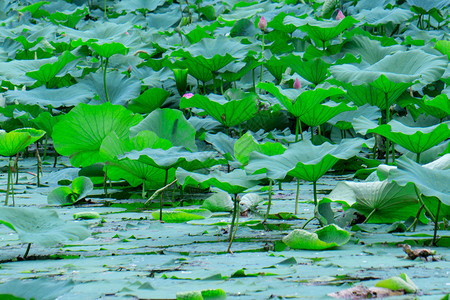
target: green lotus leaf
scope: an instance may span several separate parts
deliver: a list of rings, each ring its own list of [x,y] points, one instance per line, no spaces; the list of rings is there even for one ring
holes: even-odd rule
[[[117,42],[114,42],[110,43],[89,43],[89,46],[99,55],[105,58],[109,58],[113,55],[118,54],[127,55],[129,50],[129,48],[128,48],[121,43]]]
[[[234,154],[237,160],[244,165],[248,164],[250,153],[256,151],[270,156],[275,155],[281,154],[287,149],[280,143],[274,142],[258,143],[252,135],[248,132],[238,139],[234,145]]]
[[[434,9],[440,9],[444,8],[448,5],[448,1],[444,0],[407,0],[407,3],[413,7],[417,9],[420,9],[419,13],[424,14]]]
[[[44,136],[45,131],[32,128],[20,128],[7,133],[3,130],[0,130],[0,155],[9,157],[15,155],[20,151],[21,151]]]
[[[175,210],[171,211],[163,211],[162,217],[162,221],[166,222],[167,223],[181,223],[193,220],[205,219],[205,217],[201,215],[178,210]],[[152,213],[153,218],[156,219],[160,220],[160,211],[156,211]]]
[[[76,84],[69,87],[64,87],[56,89],[49,89],[43,86],[30,90],[12,90],[5,93],[6,98],[8,102],[16,102],[24,104],[36,104],[42,107],[51,106],[55,108],[75,106],[79,103],[87,103],[94,97],[94,93],[81,84]]]
[[[359,22],[359,21],[352,17],[348,16],[341,20],[331,21],[318,21],[311,17],[308,17],[304,19],[300,19],[289,16],[285,18],[284,23],[287,25],[292,24],[302,31],[307,33],[310,38],[313,39],[317,47],[324,47],[325,42],[329,41],[355,24]]]
[[[357,138],[355,139],[343,139],[339,145],[333,145],[326,142],[318,146],[313,145],[310,140],[303,140],[297,143],[291,144],[287,150],[281,155],[270,156],[255,152],[251,153],[249,163],[245,169],[252,174],[258,171],[262,170],[266,172],[268,177],[274,179],[283,179],[288,175],[308,181],[315,182],[329,170],[335,163],[341,159],[347,159],[358,154],[365,140]]]
[[[78,8],[74,10],[70,11],[63,11],[65,12],[59,11],[53,12],[49,17],[48,15],[49,20],[56,25],[60,25],[71,28],[75,28],[79,21],[87,16],[89,12],[89,7],[85,7],[83,8]]]
[[[39,114],[39,116],[31,120],[31,122],[35,124],[38,128],[45,131],[47,135],[51,137],[53,132],[53,128],[56,123],[60,121],[61,116],[54,116],[52,115],[48,112],[43,112]]]
[[[32,85],[36,81],[30,77],[26,75],[29,72],[38,71],[42,65],[50,65],[58,60],[55,58],[45,58],[47,59],[27,60],[14,60],[7,62],[0,62],[0,75],[3,80],[7,80],[14,84],[21,85],[25,84],[28,85]]]
[[[70,156],[71,164],[76,167],[83,166],[87,166],[91,164],[104,161],[103,157],[99,154],[100,146],[104,139],[109,133],[114,131],[120,139],[128,139],[130,127],[139,123],[143,118],[139,115],[135,115],[121,106],[108,103],[93,106],[81,103],[74,108],[55,125],[53,131],[53,139],[55,148],[61,155]]]
[[[377,287],[387,288],[393,290],[404,290],[406,294],[407,293],[414,293],[418,292],[418,288],[412,281],[405,273],[400,274],[400,276],[395,276],[388,279],[382,280],[377,282],[375,285]]]
[[[148,148],[140,150],[134,150],[118,156],[119,160],[126,158],[133,160],[137,160],[141,162],[158,168],[165,169],[181,167],[186,170],[191,171],[199,169],[208,168],[218,164],[226,163],[226,159],[216,159],[215,157],[216,153],[211,151],[193,152],[186,151],[184,147],[172,147],[166,150],[162,149],[152,149]]]
[[[312,233],[308,231],[301,229],[295,229],[282,239],[285,244],[292,249],[313,250],[322,250],[336,247],[341,246],[347,243],[350,239],[350,233],[345,230],[334,224],[330,224],[319,229]]]
[[[231,197],[228,193],[220,191],[220,192],[214,194],[206,199],[203,203],[201,207],[209,210],[213,212],[228,212],[232,211],[234,206],[233,201]]]
[[[322,104],[320,103],[313,106],[311,110],[299,117],[301,121],[309,126],[318,126],[326,122],[330,119],[334,117],[343,112],[348,111],[356,110],[358,108],[354,106],[348,106],[345,102],[338,103],[331,101]]]
[[[78,61],[78,57],[66,50],[63,54],[61,54],[55,62],[42,65],[39,70],[27,72],[26,75],[34,79],[35,79],[44,84],[50,82],[50,80],[57,76],[60,77],[64,76],[71,68],[75,66]]]
[[[130,185],[134,187],[144,183],[146,188],[159,188],[165,185],[168,180],[174,180],[175,169],[167,170],[167,181],[166,178],[166,170],[136,160],[132,160],[125,158],[119,160],[117,157],[127,152],[134,150],[141,150],[149,148],[155,148],[169,149],[172,145],[170,141],[158,137],[156,133],[149,131],[140,131],[138,135],[130,139],[120,138],[114,131],[105,137],[100,147],[100,154],[104,157],[107,162],[106,171],[109,178],[113,180],[118,180],[125,179]]]
[[[361,105],[357,110],[347,111],[343,112],[332,118],[327,122],[333,125],[342,130],[346,130],[352,128],[353,128],[352,120],[358,118],[362,116],[371,121],[376,121],[382,116],[378,107],[372,106],[368,104]]]
[[[401,51],[385,57],[376,63],[369,66],[365,65],[360,66],[348,64],[334,66],[330,67],[330,71],[337,80],[349,83],[350,82],[355,85],[359,85],[372,82],[379,78],[381,75],[385,75],[390,81],[398,83],[402,82],[409,83],[418,80],[423,84],[428,84],[441,78],[444,73],[448,62],[446,57],[429,54],[421,50],[412,50],[410,51]]]
[[[383,9],[383,7],[378,6],[370,10],[363,9],[357,14],[353,16],[355,19],[359,20],[366,26],[377,26],[386,24],[390,23],[395,24],[400,24],[404,23],[413,17],[414,13],[409,10],[404,9],[400,8],[387,9]]]
[[[215,170],[208,175],[204,174],[189,172],[178,167],[176,174],[178,181],[183,187],[188,186],[194,186],[202,188],[207,188],[211,186],[214,186],[231,194],[236,194],[241,193],[250,188],[258,184],[259,182],[264,176],[258,175],[247,175],[242,169],[236,169],[229,173],[225,173]]]
[[[147,130],[153,131],[161,138],[169,140],[174,146],[183,146],[190,150],[194,151],[198,149],[195,143],[195,135],[196,133],[194,128],[185,118],[181,111],[167,108],[163,109],[157,109],[152,112],[143,120],[138,124],[130,128],[130,137],[136,136],[140,131]]]
[[[14,40],[22,44],[24,50],[28,50],[36,46],[44,37],[38,37],[35,39],[31,39],[29,36],[30,40],[27,39],[27,37],[20,35],[16,37],[15,36]]]
[[[205,141],[209,143],[221,154],[229,161],[231,161],[235,160],[234,155],[234,146],[237,140],[224,133],[220,132],[216,133],[217,134],[206,133],[205,137]]]
[[[354,127],[356,131],[363,134],[370,133],[377,133],[387,138],[391,141],[417,154],[421,153],[426,150],[440,143],[450,137],[450,128],[449,124],[443,123],[437,125],[426,127],[409,127],[395,120],[390,121],[388,124],[377,126],[377,124],[363,117],[354,120]]]
[[[450,182],[450,169],[441,170],[429,168],[416,163],[410,159],[405,157],[402,157],[397,160],[397,168],[389,170],[388,179],[396,182],[400,185],[404,186],[409,183],[413,183],[419,189],[421,193],[429,197],[433,196],[438,198],[446,205],[450,205],[450,185],[447,183]],[[450,154],[445,154],[448,155],[450,158]]]
[[[239,124],[255,116],[258,111],[258,106],[257,95],[254,93],[247,93],[241,97],[243,98],[228,100],[228,101],[222,97],[210,94],[208,97],[197,94],[190,98],[182,98],[180,102],[180,108],[196,107],[204,110],[215,119],[227,127],[231,127]]]
[[[173,68],[188,69],[188,73],[194,77],[195,78],[205,83],[215,78],[215,76],[213,72],[206,67],[197,63],[196,61],[192,60],[184,60],[182,61],[178,60],[171,66],[175,67]]]
[[[319,58],[316,58],[305,61],[302,60],[301,57],[293,54],[290,54],[286,56],[279,59],[287,67],[289,67],[295,72],[305,79],[311,82],[316,85],[324,81],[328,76],[328,70],[331,65]]]
[[[65,186],[57,188],[53,190],[48,194],[47,199],[48,203],[52,204],[71,205],[85,198],[94,188],[94,186],[90,178],[83,176],[81,176],[74,179],[70,187]]]
[[[447,57],[450,61],[450,41],[442,40],[435,42],[435,47],[433,47],[444,55],[447,55]]]
[[[416,192],[413,184],[409,184],[405,186],[400,186],[394,182],[385,181],[363,182],[339,182],[326,199],[343,203],[351,207],[356,209],[367,217],[370,215],[368,223],[392,223],[398,221],[404,220],[410,217],[415,217],[420,206],[418,202]],[[422,213],[421,221],[427,222]]]
[[[152,88],[145,91],[140,95],[136,98],[130,101],[128,105],[128,109],[136,113],[149,113],[160,107],[170,95],[170,92],[163,89],[157,88]]]
[[[201,291],[188,291],[186,292],[177,292],[176,295],[176,299],[179,300],[203,300],[203,295],[202,297]]]
[[[171,53],[171,57],[182,57],[188,60],[191,60],[213,72],[216,72],[238,58],[243,58],[247,52],[247,46],[236,41],[228,39],[224,36],[219,36],[214,39],[206,38],[197,43],[186,48],[181,48]]]
[[[424,100],[419,100],[417,103],[420,107],[422,109],[427,113],[439,119],[442,119],[450,115],[450,100],[447,94],[441,94],[431,99],[425,95],[423,99]]]
[[[26,208],[0,207],[0,222],[10,228],[17,232],[22,243],[37,243],[45,247],[52,247],[59,243],[65,243],[69,241],[74,241],[83,240],[90,236],[90,232],[86,227],[73,222],[66,222],[60,219],[55,211],[35,208]]]
[[[49,277],[42,277],[35,279],[15,279],[6,281],[0,285],[0,296],[4,299],[16,300],[29,299],[57,299],[58,297],[70,292],[76,284],[71,280],[63,280],[53,279]]]

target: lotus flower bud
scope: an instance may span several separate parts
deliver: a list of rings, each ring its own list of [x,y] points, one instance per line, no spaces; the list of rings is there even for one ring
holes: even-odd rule
[[[301,83],[297,77],[293,85],[293,88],[298,90],[299,89],[301,88]]]
[[[267,28],[267,23],[266,19],[262,16],[259,21],[258,24],[258,28],[263,31],[265,31]]]
[[[188,99],[194,96],[194,94],[192,93],[186,93],[181,97],[183,97],[187,99]]]
[[[131,73],[132,69],[132,67],[130,64],[127,69],[127,72],[130,73]]]
[[[336,16],[336,20],[340,20],[339,21],[345,18],[345,15],[341,12],[343,11],[339,10],[337,15]]]
[[[129,34],[128,30],[127,32],[125,32],[126,35],[130,35]]]

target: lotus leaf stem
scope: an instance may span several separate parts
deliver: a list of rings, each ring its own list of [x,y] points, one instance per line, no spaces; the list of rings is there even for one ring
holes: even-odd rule
[[[396,156],[395,155],[395,145],[392,141],[392,161],[395,165]]]
[[[420,207],[413,222],[406,230],[407,231],[411,230],[412,227],[413,231],[417,230],[416,229],[416,227],[420,214],[424,207],[424,205],[420,205],[422,206]]]
[[[278,181],[278,188],[281,192],[282,188],[282,182],[280,181]]]
[[[40,187],[40,173],[42,173],[43,175],[42,166],[42,162],[39,153],[39,141],[36,141],[36,150],[37,168],[37,187]]]
[[[163,203],[164,191],[166,189],[162,188],[164,189],[160,189],[160,221],[162,222],[163,207]],[[166,187],[167,186],[168,174],[168,170],[170,169],[166,169],[165,172],[165,176],[164,187]]]
[[[264,218],[263,223],[266,223],[267,219],[269,215],[271,206],[272,198],[272,190],[273,180],[271,179],[269,179],[269,192],[268,205],[266,213]]]
[[[433,222],[436,222],[436,220],[433,214],[430,209],[426,206],[421,196],[421,193],[417,187],[417,185],[415,188],[417,196],[418,196],[418,199],[420,203],[424,207],[426,211],[429,215]]]
[[[390,120],[390,108],[388,102],[388,95],[386,92],[385,94],[386,116],[385,116],[386,118],[385,123],[387,124]],[[389,153],[390,147],[389,140],[390,139],[386,138],[385,146],[386,150],[384,151],[386,151],[385,156],[386,154],[385,160],[385,164],[388,165],[389,161]]]
[[[28,243],[26,251],[23,257],[25,259],[26,259],[29,253],[31,247],[31,243]]]
[[[174,180],[174,181],[159,189],[155,191],[151,197],[144,203],[144,207],[145,206],[151,201],[157,197],[160,193],[174,184],[179,180],[177,179]],[[182,188],[180,194],[182,194],[182,190],[183,192]]]
[[[299,126],[299,117],[296,117],[295,132],[295,142],[298,142]]]
[[[106,78],[107,68],[109,60],[109,58],[106,58],[105,61],[104,65],[103,74],[104,90],[107,103],[108,102],[110,102],[110,101],[107,89],[107,85]]]
[[[439,216],[441,204],[441,202],[438,198],[438,205],[436,215],[436,219],[434,229],[433,239],[432,244],[434,246],[436,246],[436,242],[438,226]]]
[[[416,158],[416,163],[420,164],[420,157],[421,153],[419,153],[421,152],[417,153]]]
[[[369,220],[377,210],[375,207],[369,214],[366,218],[362,223],[363,224],[367,223]]]
[[[261,57],[263,62],[260,67],[260,82],[264,81],[263,80],[263,72],[264,60],[264,56],[265,40],[265,33],[263,30],[262,37],[262,44]],[[261,87],[259,92],[260,94],[262,90]],[[255,91],[256,93],[256,90]]]
[[[234,201],[233,215],[232,222],[230,229],[229,238],[229,245],[227,251],[229,253],[231,253],[231,248],[235,235],[236,234],[239,220],[239,213],[238,200],[239,202],[238,194],[235,194]]]
[[[309,223],[316,218],[314,215],[313,217],[307,220],[301,228],[302,229],[304,229],[308,223]]]
[[[16,184],[20,183],[18,182],[19,178],[19,168],[18,163],[19,157],[19,153],[17,153],[16,156],[14,164],[15,174],[16,178],[15,180]]]
[[[295,207],[295,213],[297,216],[298,212],[298,206],[299,192],[300,182],[298,177],[297,180],[297,188],[296,192]]]
[[[105,170],[103,184],[105,196],[107,197],[108,193],[107,182],[107,174],[108,168],[107,170],[108,165],[105,165]]]
[[[9,205],[8,204],[8,201],[10,189],[11,175],[11,166],[9,161],[8,163],[8,171],[7,186],[5,198],[5,206]]]

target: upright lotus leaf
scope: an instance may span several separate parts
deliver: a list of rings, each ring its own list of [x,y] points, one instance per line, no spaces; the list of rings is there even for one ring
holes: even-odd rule
[[[265,176],[257,175],[247,175],[245,171],[240,169],[236,169],[229,173],[225,173],[217,170],[215,170],[209,174],[203,174],[191,172],[178,168],[176,174],[178,181],[183,187],[188,186],[193,186],[205,189],[211,186],[214,186],[231,194],[238,194],[258,184],[259,182]]]
[[[258,143],[252,135],[248,132],[238,139],[234,145],[234,155],[238,161],[245,165],[249,162],[249,157],[251,152],[256,151],[270,156],[282,154],[286,149],[281,143],[275,142]]]
[[[322,82],[329,76],[328,70],[331,65],[320,58],[315,58],[305,61],[299,56],[292,54],[292,53],[284,57],[280,58],[281,62],[287,67],[291,68],[294,72],[300,75],[300,76],[316,85]]]
[[[343,203],[349,207],[354,208],[366,216],[366,220],[370,223],[392,223],[398,221],[404,220],[410,217],[415,217],[420,206],[415,189],[413,184],[408,184],[405,186],[399,186],[397,183],[385,180],[381,181],[367,182],[339,182],[329,195],[325,198],[330,200]],[[420,220],[426,222],[423,213]]]
[[[354,18],[350,16],[348,16],[341,20],[331,21],[319,21],[314,19],[310,17],[304,19],[292,18],[285,18],[284,24],[292,24],[302,31],[307,33],[310,38],[313,39],[317,47],[321,47],[325,48],[326,41],[329,41],[355,24],[360,22]]]
[[[435,47],[433,47],[444,55],[448,55],[447,56],[450,61],[450,41],[442,40],[435,42]]]
[[[62,76],[66,74],[78,61],[78,57],[66,50],[61,56],[59,56],[56,62],[45,64],[40,67],[39,70],[27,72],[26,75],[34,79],[35,79],[44,84],[48,83],[52,79],[57,76]]]
[[[332,224],[321,228],[312,233],[305,230],[300,229],[296,229],[283,238],[283,242],[292,249],[313,250],[322,250],[336,247],[341,246],[347,243],[350,239],[350,233],[345,230],[334,224]]]
[[[156,133],[149,131],[141,131],[134,137],[130,139],[120,138],[114,131],[104,138],[99,151],[106,161],[106,173],[109,178],[113,180],[118,180],[125,179],[130,185],[134,187],[144,183],[143,188],[159,188],[165,185],[166,177],[166,172],[164,169],[152,166],[148,164],[126,158],[119,159],[118,157],[132,150],[141,150],[149,148],[154,148],[169,149],[172,145],[170,141],[158,137]],[[167,180],[174,180],[175,170],[167,170]]]
[[[409,127],[395,120],[390,121],[388,124],[378,125],[362,116],[354,120],[354,127],[356,131],[363,134],[370,133],[374,133],[379,134],[387,138],[393,142],[417,154],[419,154],[428,149],[440,143],[450,137],[450,125],[446,123],[443,123],[427,127]]]
[[[350,111],[358,109],[356,106],[348,106],[345,102],[338,103],[331,101],[322,104],[320,103],[313,106],[311,110],[299,117],[301,121],[311,127],[318,126],[326,122],[332,118],[345,111]]]
[[[104,161],[104,158],[100,155],[99,150],[104,138],[109,134],[114,131],[120,139],[128,139],[130,127],[139,123],[142,119],[141,115],[133,114],[122,106],[106,103],[94,106],[81,103],[74,108],[55,125],[53,131],[53,141],[56,149],[61,155],[70,156],[71,164],[76,167],[82,166],[84,167],[95,163]]]
[[[51,191],[48,195],[47,200],[49,204],[72,205],[86,197],[94,188],[93,184],[90,178],[83,176],[81,176],[74,179],[70,187],[67,186],[59,187]]]
[[[391,106],[389,104],[389,100],[392,101],[392,99],[396,99],[408,88],[414,84],[414,82],[398,82],[392,81],[385,75],[383,74],[375,80],[369,83],[369,85],[374,87],[381,91],[387,96],[385,96],[387,103],[388,101],[387,106]]]
[[[450,185],[448,184],[450,181],[450,169],[441,170],[429,168],[416,163],[410,159],[403,156],[397,160],[397,168],[389,170],[388,179],[394,181],[402,186],[412,183],[419,189],[421,193],[429,197],[436,197],[442,201],[445,205],[450,205]]]
[[[195,135],[196,133],[194,128],[185,118],[181,111],[167,108],[163,109],[156,109],[138,124],[130,128],[130,137],[135,137],[141,130],[149,130],[154,132],[161,138],[169,140],[174,146],[183,146],[190,150],[194,151],[198,149],[195,143]]]
[[[221,97],[210,94],[208,97],[197,94],[190,98],[182,98],[180,102],[180,108],[196,107],[204,110],[215,119],[227,127],[231,127],[242,123],[255,116],[258,111],[258,96],[254,93],[244,93],[240,99],[227,100]]]
[[[32,128],[20,128],[7,133],[3,130],[0,130],[0,155],[9,157],[15,155],[20,151],[24,149],[31,144],[35,142],[41,138],[45,135],[45,131]]]
[[[426,94],[423,99],[424,100],[419,100],[417,103],[420,107],[422,109],[428,114],[430,114],[435,117],[439,119],[442,119],[450,115],[450,100],[447,94],[442,94],[430,99]]]
[[[53,133],[53,128],[56,123],[60,121],[61,115],[57,116],[54,116],[48,112],[43,112],[39,114],[39,116],[31,120],[31,122],[35,124],[38,128],[45,131],[47,135],[47,136],[51,137]]]
[[[160,107],[166,100],[170,96],[170,92],[163,89],[157,88],[150,88],[144,92],[136,98],[130,101],[128,105],[128,109],[136,113],[145,113],[143,114],[149,113]]]
[[[126,158],[139,161],[152,166],[163,169],[167,169],[180,167],[186,170],[191,171],[199,169],[208,168],[221,163],[226,163],[226,159],[219,159],[215,158],[216,153],[211,151],[195,152],[186,151],[184,147],[172,147],[166,150],[162,149],[154,149],[148,148],[140,150],[133,150],[117,157],[119,160]]]
[[[236,41],[228,39],[227,37],[221,35],[214,39],[206,38],[197,43],[186,48],[181,48],[171,53],[171,57],[182,57],[188,60],[190,60],[206,68],[212,72],[216,72],[228,64],[237,59],[242,58],[246,55],[247,51],[246,50],[247,46]]]
[[[121,43],[117,42],[105,43],[97,43],[91,42],[93,43],[89,43],[89,46],[99,55],[105,58],[110,58],[112,55],[117,54],[127,55],[129,50],[129,48],[128,48]]]
[[[444,73],[448,62],[446,57],[429,54],[421,50],[412,50],[410,51],[400,51],[385,57],[376,63],[369,66],[365,65],[356,65],[348,64],[338,65],[330,67],[330,71],[337,80],[349,83],[350,82],[355,85],[359,85],[372,82],[379,78],[381,75],[385,75],[390,81],[399,83],[400,82],[409,83],[418,80],[423,84],[428,84],[440,79]]]
[[[69,241],[74,241],[83,240],[90,236],[90,232],[86,227],[76,223],[77,222],[66,222],[59,218],[56,211],[34,208],[26,208],[0,207],[0,222],[18,233],[21,242],[26,243],[37,243],[44,247],[52,247],[59,243],[65,243]]]
[[[196,61],[192,60],[176,60],[172,65],[173,68],[188,69],[188,73],[194,77],[195,78],[205,83],[215,78],[215,74],[212,72],[206,67],[197,63]]]

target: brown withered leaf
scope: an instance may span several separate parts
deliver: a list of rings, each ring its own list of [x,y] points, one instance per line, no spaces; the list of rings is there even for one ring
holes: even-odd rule
[[[385,288],[376,287],[372,287],[368,288],[362,285],[359,285],[354,287],[336,292],[328,294],[328,296],[336,298],[353,299],[381,298],[390,296],[405,295],[404,291],[400,290],[395,291]]]

